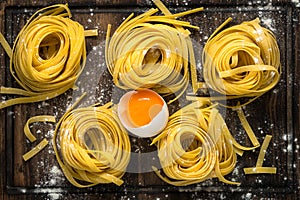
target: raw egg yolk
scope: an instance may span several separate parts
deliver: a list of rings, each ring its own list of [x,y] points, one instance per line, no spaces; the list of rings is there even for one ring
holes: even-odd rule
[[[131,120],[134,125],[139,126],[143,126],[150,123],[155,116],[161,111],[164,103],[160,96],[150,90],[136,90],[132,95],[129,100],[128,107],[128,113]]]

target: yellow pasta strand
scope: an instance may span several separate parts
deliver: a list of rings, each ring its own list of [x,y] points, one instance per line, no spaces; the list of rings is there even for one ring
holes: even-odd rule
[[[24,161],[26,161],[33,157],[37,154],[44,148],[45,148],[48,143],[47,139],[44,138],[38,145],[31,150],[25,154],[23,156]]]
[[[261,167],[263,163],[264,158],[266,153],[266,151],[269,145],[270,141],[272,137],[271,135],[266,135],[265,139],[264,140],[260,151],[259,154],[256,165],[256,167]]]
[[[42,115],[38,116],[35,116],[28,119],[24,127],[24,132],[26,136],[30,141],[30,142],[34,142],[36,139],[36,138],[32,133],[30,130],[29,125],[30,124],[34,123],[35,122],[50,122],[55,123],[56,121],[54,116],[46,115]]]
[[[96,29],[92,30],[85,30],[84,33],[85,38],[86,37],[97,36],[98,34],[98,30]]]
[[[1,45],[4,49],[9,57],[10,59],[12,56],[12,50],[10,46],[1,32],[0,33],[0,43]]]
[[[276,174],[277,172],[277,171],[276,167],[252,167],[248,168],[244,168],[244,173],[247,174]]]
[[[170,184],[177,186],[183,186],[201,182],[211,178],[217,177],[221,181],[228,184],[239,184],[239,183],[227,180],[223,177],[232,172],[236,164],[237,154],[242,154],[242,151],[252,149],[255,147],[245,147],[237,143],[230,133],[224,120],[216,108],[216,104],[211,104],[209,100],[204,101],[196,101],[179,110],[170,117],[167,126],[163,132],[152,140],[152,144],[156,144],[158,149],[158,155],[165,177],[160,173],[157,168],[153,167],[154,170],[161,179]]]
[[[9,50],[7,50],[8,55],[11,57],[10,62],[10,72],[21,88],[10,88],[0,87],[0,93],[5,94],[14,94],[25,96],[0,102],[0,109],[17,104],[41,101],[53,98],[61,94],[74,87],[75,82],[85,66],[86,58],[85,36],[90,36],[97,35],[97,31],[93,30],[89,31],[85,31],[82,25],[70,19],[71,13],[67,5],[59,4],[40,9],[28,21],[19,33],[14,43],[11,54]],[[2,44],[5,39],[0,39]],[[4,46],[5,49],[9,48]]]
[[[202,57],[204,78],[207,86],[220,93],[234,98],[247,97],[257,98],[275,86],[278,82],[280,78],[281,69],[279,48],[274,35],[271,31],[265,28],[261,27],[259,19],[244,22],[226,29],[218,33],[216,33],[232,19],[229,19],[210,37],[205,46],[203,52]]]
[[[263,173],[276,174],[277,169],[275,168],[277,167],[264,167],[262,166],[266,152],[267,148],[268,148],[270,141],[272,137],[271,135],[266,135],[266,136],[261,147],[257,161],[255,167],[244,168],[244,173],[247,174],[256,174]]]
[[[254,147],[259,147],[260,145],[260,144],[251,127],[246,118],[242,109],[242,108],[238,109],[237,108],[237,113],[242,125],[246,132]]]
[[[189,32],[183,29],[182,27],[194,28],[198,29],[198,27],[192,25],[188,22],[180,21],[175,18],[203,10],[203,8],[199,8],[184,12],[172,15],[164,6],[161,2],[156,0],[154,2],[165,15],[164,16],[154,15],[159,10],[155,9],[151,9],[144,13],[133,18],[133,13],[121,24],[110,38],[111,25],[108,26],[106,45],[106,64],[113,78],[115,85],[123,89],[127,89],[150,88],[163,95],[168,95],[179,92],[173,101],[181,96],[187,87],[189,82],[189,59],[192,52],[188,43],[190,41]]]
[[[103,106],[95,107],[94,106],[83,108],[71,109],[65,113],[58,123],[53,140],[54,148],[58,162],[68,180],[76,187],[87,187],[102,183],[113,183],[120,186],[124,181],[120,179],[124,174],[130,158],[130,150],[131,150],[129,138],[127,132],[120,124],[119,120],[111,102]],[[58,150],[56,141],[58,138],[60,146],[60,151]]]

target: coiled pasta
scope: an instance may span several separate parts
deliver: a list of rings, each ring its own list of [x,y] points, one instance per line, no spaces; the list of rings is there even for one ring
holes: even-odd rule
[[[44,8],[36,12],[27,22],[18,35],[13,46],[12,53],[8,52],[11,57],[10,62],[10,70],[13,77],[22,88],[9,88],[1,87],[0,93],[7,94],[15,94],[25,96],[14,99],[11,99],[0,103],[0,109],[6,107],[17,104],[35,102],[53,98],[65,92],[69,89],[74,87],[75,82],[83,69],[86,61],[86,57],[85,36],[97,35],[96,31],[85,31],[82,25],[70,19],[71,13],[67,5],[58,4]]]
[[[217,33],[231,18],[219,27],[207,42],[204,48],[202,56],[204,78],[207,85],[212,89],[224,95],[239,97],[257,97],[268,91],[276,85],[280,78],[281,69],[279,48],[274,35],[270,30],[260,26],[260,22],[258,18],[254,20],[244,22],[238,25],[233,26]]]
[[[114,183],[117,185],[121,185],[124,181],[120,179],[124,174],[129,161],[131,148],[128,134],[125,129],[121,126],[117,115],[112,107],[112,103],[107,103],[105,106],[95,107],[78,108],[65,113],[59,122],[56,128],[53,140],[53,144],[57,159],[67,179],[76,187],[87,187],[102,183]],[[56,140],[57,138],[59,141],[60,151],[58,150]]]
[[[193,28],[199,28],[191,25],[187,22],[176,20],[176,18],[185,15],[203,10],[203,8],[196,9],[177,14],[163,13],[168,15],[160,16],[154,15],[159,9],[152,9],[134,18],[132,14],[121,24],[110,38],[110,26],[108,27],[106,49],[106,61],[109,71],[113,77],[114,84],[123,89],[150,88],[161,94],[168,95],[178,92],[178,97],[184,92],[188,85],[189,81],[189,58],[190,54],[189,41],[189,31],[182,28],[182,26]]]
[[[236,165],[237,154],[242,154],[243,150],[249,150],[256,147],[245,147],[237,143],[229,131],[226,124],[221,115],[216,108],[216,104],[211,105],[209,102],[196,101],[178,111],[171,116],[165,130],[153,140],[152,144],[157,143],[158,155],[163,171],[166,176],[161,175],[154,166],[155,172],[161,179],[170,184],[177,186],[182,186],[197,183],[216,177],[221,181],[230,184],[240,184],[225,179],[224,176],[232,172]]]

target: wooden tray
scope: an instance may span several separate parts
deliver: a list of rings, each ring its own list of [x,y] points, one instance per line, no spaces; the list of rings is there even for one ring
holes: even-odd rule
[[[200,31],[192,31],[192,38],[198,48],[195,54],[199,58],[204,45],[209,36],[228,17],[233,17],[232,25],[259,17],[263,26],[272,30],[276,36],[281,52],[282,74],[280,82],[276,87],[249,105],[245,107],[245,112],[250,123],[261,143],[265,135],[269,133],[273,136],[264,161],[264,166],[277,166],[277,175],[244,175],[243,168],[254,166],[260,149],[245,153],[242,157],[238,157],[237,167],[232,174],[225,176],[230,180],[235,180],[241,182],[241,186],[233,186],[224,184],[215,179],[184,187],[174,187],[163,182],[151,171],[140,173],[136,170],[132,170],[123,177],[124,183],[120,188],[112,184],[102,185],[84,189],[79,189],[71,185],[65,178],[56,160],[51,143],[39,154],[27,162],[23,162],[22,155],[33,147],[45,137],[51,140],[55,124],[34,124],[31,129],[38,134],[37,143],[28,143],[23,133],[23,128],[28,118],[36,115],[45,114],[56,115],[58,120],[70,104],[86,90],[88,97],[81,106],[89,105],[95,102],[105,103],[110,100],[117,90],[113,85],[112,79],[106,68],[104,56],[104,49],[106,31],[108,23],[112,24],[113,32],[122,21],[132,12],[137,14],[145,11],[154,5],[148,2],[140,6],[104,6],[91,7],[83,5],[71,7],[73,19],[79,22],[87,29],[99,28],[99,36],[86,39],[88,55],[86,68],[77,84],[81,88],[77,91],[70,91],[54,99],[38,103],[23,105],[17,105],[6,109],[6,151],[7,163],[6,167],[7,183],[7,191],[12,194],[29,193],[76,193],[135,192],[156,193],[179,192],[216,192],[233,191],[244,192],[289,193],[296,189],[297,185],[296,172],[296,152],[299,148],[295,144],[296,137],[293,128],[294,115],[293,97],[295,65],[294,58],[295,53],[294,44],[293,19],[295,14],[293,5],[288,4],[257,6],[211,6],[205,7],[205,11],[182,18],[200,27]],[[26,6],[14,6],[5,8],[5,35],[11,45],[26,21],[38,8]],[[132,151],[136,155],[129,165],[128,169],[138,169],[142,172],[144,168],[152,165],[159,165],[157,156],[153,153],[151,158],[147,157],[147,166],[142,154],[155,151],[155,147],[149,147],[150,140],[131,137]],[[232,133],[238,141],[244,144],[250,144],[235,112],[226,109],[226,121]],[[169,7],[173,12],[190,9],[196,5],[191,4],[186,6],[181,4]],[[6,75],[6,86],[17,86],[7,68]],[[7,67],[10,61],[6,55],[5,60]],[[175,105],[171,112],[179,108]],[[201,80],[201,70],[198,74]]]

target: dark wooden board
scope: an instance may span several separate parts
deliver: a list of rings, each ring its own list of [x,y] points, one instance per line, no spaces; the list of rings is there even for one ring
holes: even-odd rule
[[[153,172],[141,173],[128,173],[122,178],[126,181],[123,186],[119,187],[112,185],[101,185],[86,189],[78,189],[69,184],[59,169],[51,144],[47,146],[44,150],[28,162],[22,161],[22,155],[37,143],[32,144],[27,142],[23,133],[23,127],[29,117],[41,114],[47,114],[56,115],[58,119],[79,95],[84,91],[88,91],[88,98],[82,105],[89,105],[95,101],[104,103],[110,100],[110,96],[118,92],[113,86],[111,77],[107,71],[104,59],[104,48],[107,23],[111,23],[114,29],[132,12],[138,13],[146,10],[154,5],[149,1],[73,1],[69,3],[74,19],[80,23],[87,29],[98,28],[99,33],[98,37],[86,39],[88,55],[86,70],[80,78],[78,84],[80,91],[70,91],[54,99],[44,102],[14,106],[0,111],[0,162],[3,163],[0,169],[1,199],[57,199],[94,199],[98,198],[109,199],[177,199],[217,198],[230,199],[254,199],[258,198],[293,199],[297,197],[298,189],[299,161],[298,157],[299,117],[299,63],[300,59],[299,50],[300,39],[297,33],[300,33],[299,20],[299,9],[293,4],[288,1],[241,1],[164,1],[170,9],[188,9],[198,6],[205,6],[205,11],[182,18],[200,27],[200,31],[192,31],[192,38],[199,50],[196,54],[200,55],[202,48],[210,34],[228,17],[233,17],[232,25],[259,17],[263,26],[271,29],[276,35],[281,51],[281,60],[283,69],[280,83],[272,90],[245,108],[247,117],[261,143],[265,134],[272,134],[272,138],[264,165],[269,166],[276,166],[278,171],[277,175],[255,175],[245,176],[242,171],[243,167],[254,166],[256,161],[259,150],[245,153],[243,157],[238,158],[237,171],[226,177],[243,183],[239,187],[223,184],[214,179],[203,183],[185,187],[173,187],[161,181]],[[11,44],[26,21],[38,8],[55,3],[66,3],[63,1],[1,1],[0,6],[0,29]],[[247,145],[248,141],[235,113],[227,109],[226,114],[226,121],[233,135],[242,143]],[[16,85],[10,75],[7,67],[9,60],[0,47],[0,86]],[[144,153],[154,151],[153,147],[149,147],[149,140],[135,138],[131,137],[132,151]],[[40,132],[38,142],[44,137],[51,139],[53,129],[55,125],[47,124],[35,124],[32,130]],[[143,166],[143,160],[137,152],[137,158],[128,166],[134,169]],[[158,158],[153,156],[152,160],[155,164]]]

